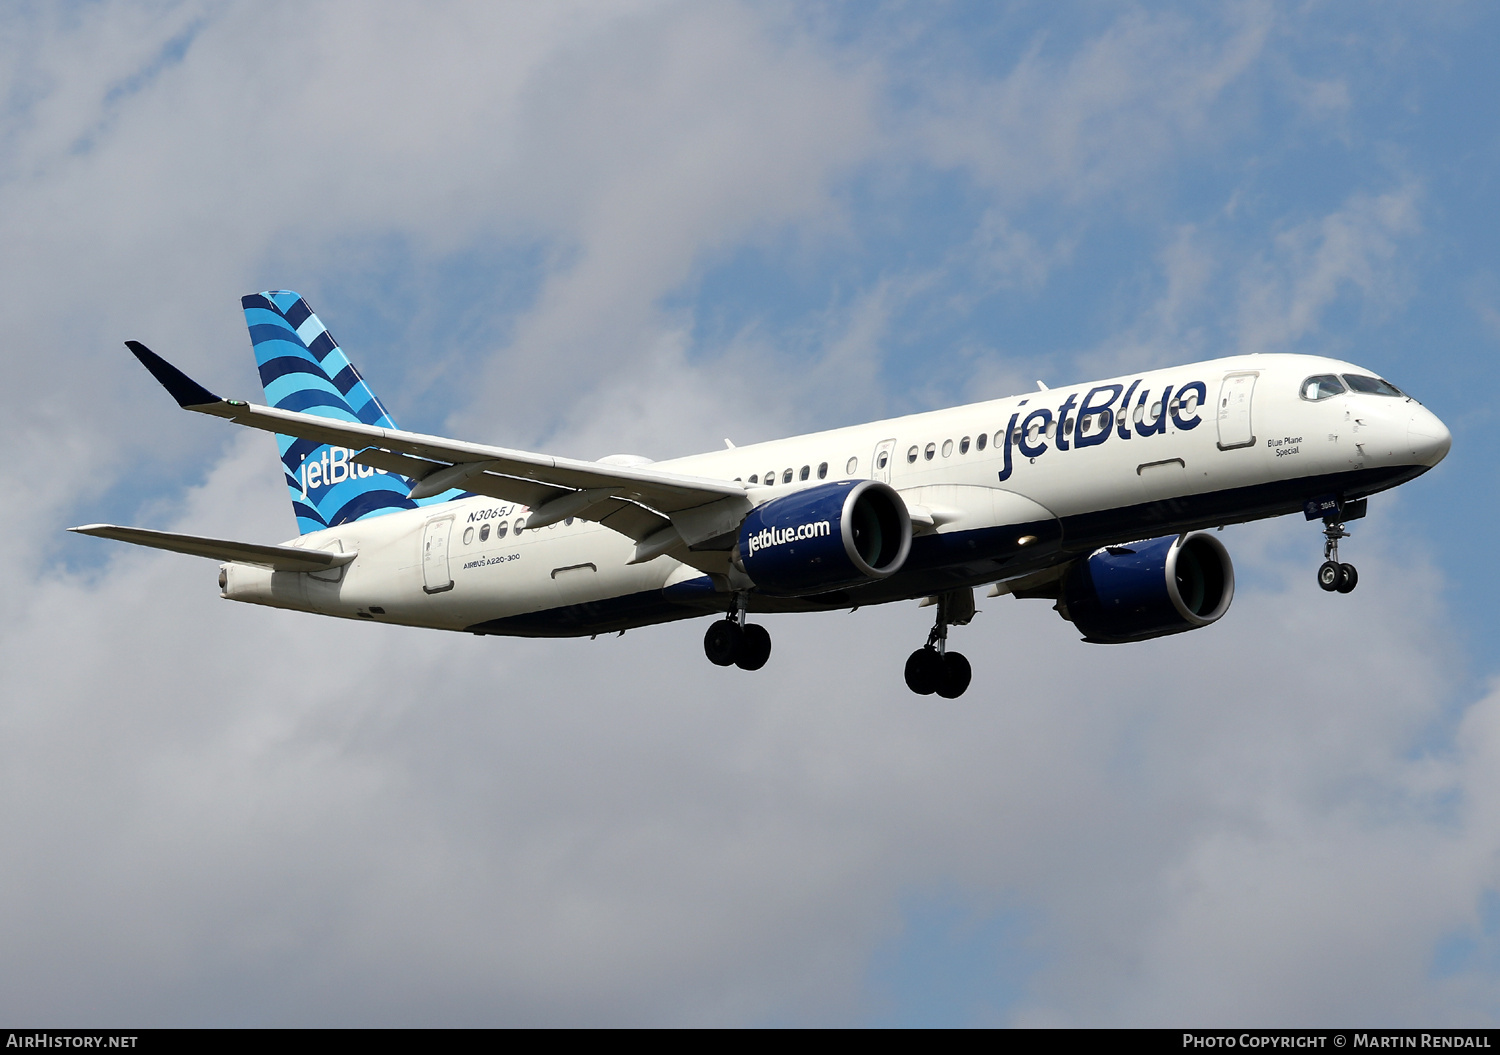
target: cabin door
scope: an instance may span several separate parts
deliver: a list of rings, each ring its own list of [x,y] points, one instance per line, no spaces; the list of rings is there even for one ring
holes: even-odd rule
[[[1227,374],[1222,381],[1218,405],[1218,446],[1221,451],[1253,445],[1255,441],[1252,425],[1251,411],[1253,391],[1257,375],[1253,373]]]

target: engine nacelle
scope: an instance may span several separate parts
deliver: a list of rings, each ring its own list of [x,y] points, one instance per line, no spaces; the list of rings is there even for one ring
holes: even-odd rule
[[[1063,581],[1061,610],[1091,643],[1118,643],[1143,640],[1203,627],[1219,619],[1228,609],[1234,593],[1233,567],[1226,548],[1210,533],[1195,533],[1103,548],[1074,564]]]
[[[788,596],[812,595],[888,577],[901,568],[911,548],[912,526],[904,501],[889,485],[871,480],[824,483],[765,503],[750,511],[740,528],[736,554],[742,568],[763,592]]]

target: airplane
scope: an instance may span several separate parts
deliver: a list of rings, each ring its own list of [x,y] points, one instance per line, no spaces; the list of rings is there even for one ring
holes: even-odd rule
[[[218,584],[225,599],[352,619],[489,635],[577,638],[712,614],[703,647],[711,663],[755,671],[770,659],[771,635],[750,614],[844,610],[910,599],[935,608],[933,628],[905,663],[904,678],[912,692],[956,699],[971,684],[971,664],[947,645],[949,628],[967,625],[976,613],[974,593],[1044,599],[1090,643],[1127,643],[1203,628],[1223,618],[1234,595],[1233,562],[1211,528],[1296,513],[1322,524],[1325,554],[1316,579],[1325,592],[1350,593],[1358,572],[1338,557],[1347,522],[1365,516],[1368,497],[1413,479],[1442,461],[1452,445],[1448,428],[1421,404],[1369,370],[1336,359],[1288,353],[1240,355],[1031,393],[745,446],[661,461],[629,455],[577,460],[402,431],[317,316],[295,291],[269,291],[241,298],[268,405],[219,398],[138,341],[125,344],[183,408],[275,434],[300,535],[279,545],[264,545],[105,524],[70,528],[74,532],[220,560]]]

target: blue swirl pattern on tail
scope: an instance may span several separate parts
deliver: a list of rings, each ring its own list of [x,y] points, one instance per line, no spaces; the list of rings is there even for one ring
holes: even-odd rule
[[[392,429],[398,427],[323,324],[297,292],[269,291],[241,298],[268,406]],[[398,475],[350,461],[358,451],[277,434],[277,441],[300,533],[306,533],[396,511],[447,502],[466,493],[456,489],[417,502],[407,497],[412,482]]]

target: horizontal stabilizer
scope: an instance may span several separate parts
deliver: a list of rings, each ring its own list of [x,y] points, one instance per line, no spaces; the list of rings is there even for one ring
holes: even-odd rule
[[[275,545],[262,545],[158,531],[149,529],[100,524],[68,528],[77,533],[121,541],[143,546],[214,559],[256,565],[278,571],[315,572],[346,564],[355,558],[357,552],[330,552]]]

